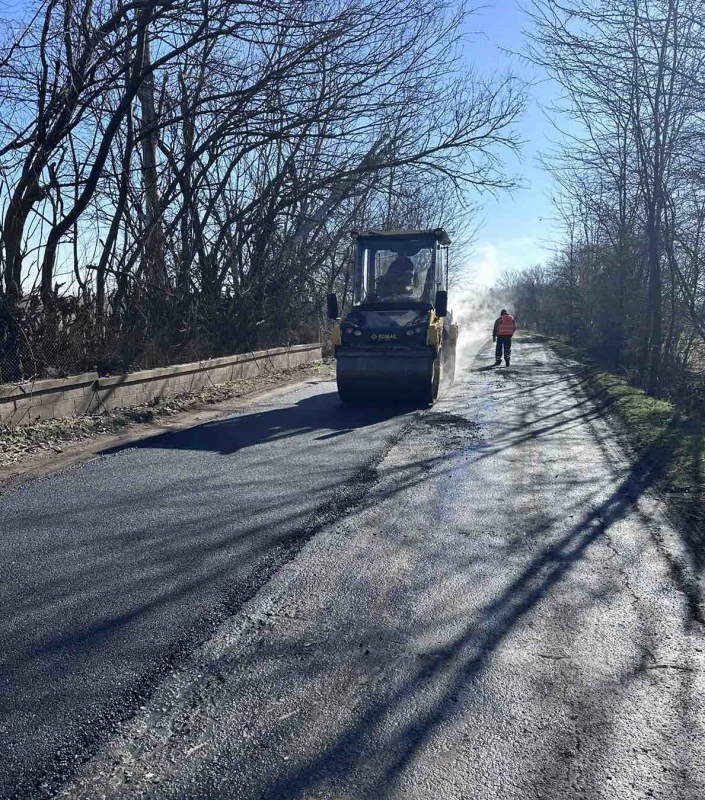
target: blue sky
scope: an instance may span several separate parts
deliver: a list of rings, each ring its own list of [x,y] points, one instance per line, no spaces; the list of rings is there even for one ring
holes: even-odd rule
[[[523,47],[522,31],[531,24],[514,0],[495,0],[494,4],[481,7],[470,19],[466,27],[467,37],[463,56],[476,70],[479,75],[500,74],[510,70],[517,76],[532,81],[528,106],[519,129],[521,137],[525,140],[520,158],[508,158],[508,171],[518,176],[524,186],[511,193],[503,192],[497,198],[487,197],[483,199],[482,223],[470,261],[475,281],[479,284],[491,285],[501,272],[545,262],[551,253],[551,245],[559,236],[552,218],[553,210],[550,202],[551,178],[538,163],[540,153],[550,147],[551,140],[556,138],[556,133],[542,107],[548,109],[557,94],[557,88],[533,67],[520,58],[502,51],[520,52]]]

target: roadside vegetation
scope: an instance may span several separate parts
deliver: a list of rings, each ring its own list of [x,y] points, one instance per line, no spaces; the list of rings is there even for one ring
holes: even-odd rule
[[[705,421],[701,415],[683,412],[673,402],[652,397],[644,390],[631,384],[624,375],[615,374],[582,350],[569,345],[565,340],[551,337],[546,341],[560,355],[580,364],[579,377],[583,391],[595,402],[597,409],[610,415],[617,424],[615,430],[618,439],[627,449],[632,451],[642,465],[641,472],[648,475],[670,507],[684,517],[694,528],[693,535],[700,539],[699,526],[705,524]],[[705,559],[705,551],[699,558]]]
[[[120,0],[39,0],[14,7],[11,20],[0,20],[0,384],[95,369],[104,374],[319,339],[327,291],[346,299],[351,291],[350,229],[448,226],[457,242],[474,222],[473,208],[480,194],[513,186],[503,167],[504,155],[519,148],[515,124],[524,109],[524,88],[511,75],[481,76],[463,58],[463,31],[472,27],[463,0],[262,0],[254,4],[228,0],[124,2]]]
[[[556,144],[543,158],[555,181],[555,215],[562,229],[554,256],[546,266],[532,266],[503,278],[501,288],[512,301],[521,325],[566,338],[654,396],[671,401],[681,410],[701,413],[705,405],[705,130],[705,4],[700,0],[533,0],[528,5],[533,24],[527,56],[561,86],[561,100],[549,112],[556,121]]]

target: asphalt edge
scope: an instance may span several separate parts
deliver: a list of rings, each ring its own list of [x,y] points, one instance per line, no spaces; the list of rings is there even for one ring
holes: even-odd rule
[[[136,443],[162,436],[184,431],[246,411],[256,405],[307,385],[329,382],[334,379],[329,375],[317,377],[311,376],[303,380],[297,380],[253,392],[245,397],[229,399],[215,404],[205,404],[182,412],[158,422],[131,423],[125,432],[117,434],[103,434],[66,445],[65,452],[29,457],[26,462],[0,469],[0,496],[31,481],[66,472],[102,456],[109,450],[118,450]]]

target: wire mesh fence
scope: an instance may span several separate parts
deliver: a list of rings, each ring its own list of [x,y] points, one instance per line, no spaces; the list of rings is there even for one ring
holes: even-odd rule
[[[64,326],[58,321],[48,321],[37,324],[24,325],[14,320],[4,326],[0,338],[0,383],[21,383],[44,378],[64,377],[68,375],[95,370],[98,364],[104,361],[109,349],[109,343],[88,335],[78,326]]]
[[[142,313],[133,317],[112,315],[104,319],[95,314],[95,309],[75,303],[52,313],[46,313],[39,303],[27,302],[11,311],[0,305],[0,384],[16,384],[95,371],[102,376],[185,363],[291,344],[320,341],[320,327],[317,317],[300,319],[288,325],[260,324],[249,325],[236,315],[204,318],[187,325],[174,314],[167,318],[162,314],[159,321],[151,320]]]

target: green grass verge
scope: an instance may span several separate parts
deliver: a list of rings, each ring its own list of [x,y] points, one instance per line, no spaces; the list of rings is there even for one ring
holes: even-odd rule
[[[652,397],[623,378],[607,370],[583,352],[556,339],[546,338],[546,342],[560,355],[580,363],[580,379],[587,394],[618,422],[618,436],[651,471],[654,484],[671,506],[693,519],[703,520],[705,505],[705,422],[702,418],[683,413],[670,402]]]

